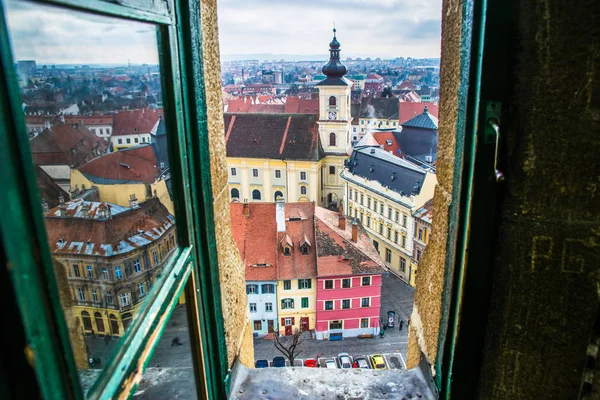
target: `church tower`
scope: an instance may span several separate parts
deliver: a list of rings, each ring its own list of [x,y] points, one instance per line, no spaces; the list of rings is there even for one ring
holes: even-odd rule
[[[352,119],[351,112],[351,91],[352,83],[343,76],[347,73],[347,68],[340,62],[340,44],[336,37],[336,30],[334,27],[333,32],[334,36],[329,45],[330,58],[327,64],[321,69],[326,78],[316,85],[319,91],[319,117],[318,126],[321,144],[325,153],[321,170],[321,202],[323,206],[338,206],[340,201],[343,197],[343,186],[339,174],[343,171],[344,161],[352,152],[350,137],[351,123]]]

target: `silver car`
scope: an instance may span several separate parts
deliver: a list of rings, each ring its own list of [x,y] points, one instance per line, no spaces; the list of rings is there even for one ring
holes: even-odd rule
[[[351,369],[352,367],[352,360],[349,354],[347,353],[339,353],[338,356],[340,363],[341,368],[344,369]]]
[[[370,369],[370,367],[367,360],[363,357],[355,357],[354,360],[353,367],[355,368],[366,369]]]
[[[335,361],[331,360],[327,360],[325,363],[325,368],[331,368],[336,369],[338,368]]]

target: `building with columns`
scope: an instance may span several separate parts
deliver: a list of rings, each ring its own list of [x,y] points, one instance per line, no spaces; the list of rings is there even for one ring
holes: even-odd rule
[[[224,121],[230,200],[244,202],[273,202],[280,197],[287,202],[314,202],[323,207],[338,207],[343,195],[343,186],[340,174],[343,170],[345,161],[351,152],[350,127],[352,118],[350,94],[353,83],[344,77],[348,70],[340,61],[340,44],[337,40],[334,28],[334,37],[330,44],[330,60],[322,69],[326,78],[317,85],[319,92],[319,115],[291,113],[225,113]]]

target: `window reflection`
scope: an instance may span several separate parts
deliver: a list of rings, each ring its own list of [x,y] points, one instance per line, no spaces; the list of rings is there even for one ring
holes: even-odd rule
[[[28,136],[50,248],[53,258],[59,292],[78,369],[103,368],[135,319],[141,306],[158,282],[174,253],[177,245],[170,168],[167,147],[168,128],[163,110],[156,26],[84,13],[30,2],[4,1]]]

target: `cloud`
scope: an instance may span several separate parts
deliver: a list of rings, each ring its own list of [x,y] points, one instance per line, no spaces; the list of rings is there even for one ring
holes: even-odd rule
[[[422,57],[440,57],[441,0],[303,0],[274,2],[270,0],[218,0],[221,54],[275,53],[280,54],[322,54],[327,57],[327,46],[331,36],[331,29],[334,22],[338,30],[338,38],[342,45],[342,57],[373,57],[392,58],[401,56]]]
[[[150,24],[129,21],[56,7],[13,0],[5,1],[8,28],[15,60],[32,59],[41,64],[125,64],[130,61],[136,64],[158,64],[158,56],[155,27]]]

